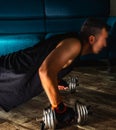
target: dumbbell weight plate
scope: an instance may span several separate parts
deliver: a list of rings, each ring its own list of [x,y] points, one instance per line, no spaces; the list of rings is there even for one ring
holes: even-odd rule
[[[43,112],[43,121],[45,125],[46,130],[47,129],[50,129],[55,130],[56,125],[56,121],[55,112],[50,108],[46,109],[44,109]]]
[[[78,103],[76,101],[75,108],[75,109],[77,117],[77,123],[80,125],[84,125],[86,122],[88,118],[88,111],[86,106]]]
[[[73,76],[72,78],[71,75],[68,79],[69,90],[72,92],[75,92],[76,91],[78,86],[79,86],[79,79],[76,75],[76,77]]]

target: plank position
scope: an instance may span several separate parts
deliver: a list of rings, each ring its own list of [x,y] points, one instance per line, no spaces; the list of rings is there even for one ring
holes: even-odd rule
[[[32,47],[0,57],[0,106],[6,111],[8,111],[17,106],[25,102],[35,96],[40,95],[38,94],[44,90],[47,95],[51,105],[52,109],[54,109],[59,120],[62,121],[66,120],[71,121],[74,113],[72,109],[64,104],[60,95],[58,87],[58,79],[63,77],[72,67],[75,60],[76,59],[77,60],[80,56],[85,55],[91,53],[98,54],[102,49],[102,48],[106,47],[106,38],[107,40],[109,27],[107,24],[100,20],[93,18],[88,18],[83,24],[79,33],[80,34],[74,33],[61,34],[53,36],[43,41]]]

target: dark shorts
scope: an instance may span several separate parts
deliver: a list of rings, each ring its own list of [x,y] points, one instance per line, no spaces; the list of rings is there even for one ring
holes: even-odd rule
[[[0,106],[6,111],[8,111],[17,106],[27,101],[35,96],[39,95],[40,91],[41,93],[43,89],[41,83],[38,73],[38,68],[40,63],[38,63],[39,54],[37,50],[39,50],[39,46],[37,44],[36,46],[10,54],[9,55],[0,57]]]
[[[1,74],[0,75],[0,106],[6,111],[8,111],[17,106],[23,103],[42,92],[43,89],[37,72],[36,73],[32,75],[31,73],[26,73],[18,74],[8,70],[2,70]]]

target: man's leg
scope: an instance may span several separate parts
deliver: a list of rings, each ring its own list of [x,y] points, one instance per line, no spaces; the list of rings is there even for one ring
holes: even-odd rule
[[[25,102],[35,96],[39,95],[40,92],[42,92],[42,88],[40,80],[37,74],[38,73],[36,73],[32,75],[31,75],[28,73],[18,74],[8,70],[3,69],[2,71],[0,67],[0,105],[5,111],[9,111],[13,108],[16,107],[21,104]]]
[[[14,107],[22,103],[24,98],[24,88],[26,77],[26,75],[24,74],[17,74],[13,72],[10,70],[5,69],[1,68],[0,69],[0,106],[6,111],[8,111]]]

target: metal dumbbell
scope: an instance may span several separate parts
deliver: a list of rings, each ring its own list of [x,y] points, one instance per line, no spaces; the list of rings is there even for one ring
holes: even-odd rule
[[[60,92],[65,92],[63,93],[68,92],[72,92],[70,93],[76,92],[77,89],[79,85],[79,77],[77,76],[70,76],[65,80],[60,80],[60,83],[58,84],[65,86],[69,88]]]
[[[41,123],[41,130],[44,130],[44,127],[46,129],[50,129],[55,130],[56,129],[57,121],[55,114],[55,112],[50,108],[46,108],[48,109],[44,109],[43,112],[43,119]],[[84,125],[86,122],[88,118],[88,113],[89,115],[88,108],[84,105],[80,104],[76,102],[75,105],[75,124]]]
[[[68,83],[69,91],[71,92],[75,92],[77,89],[79,85],[79,77],[77,76],[69,76],[67,83]]]

